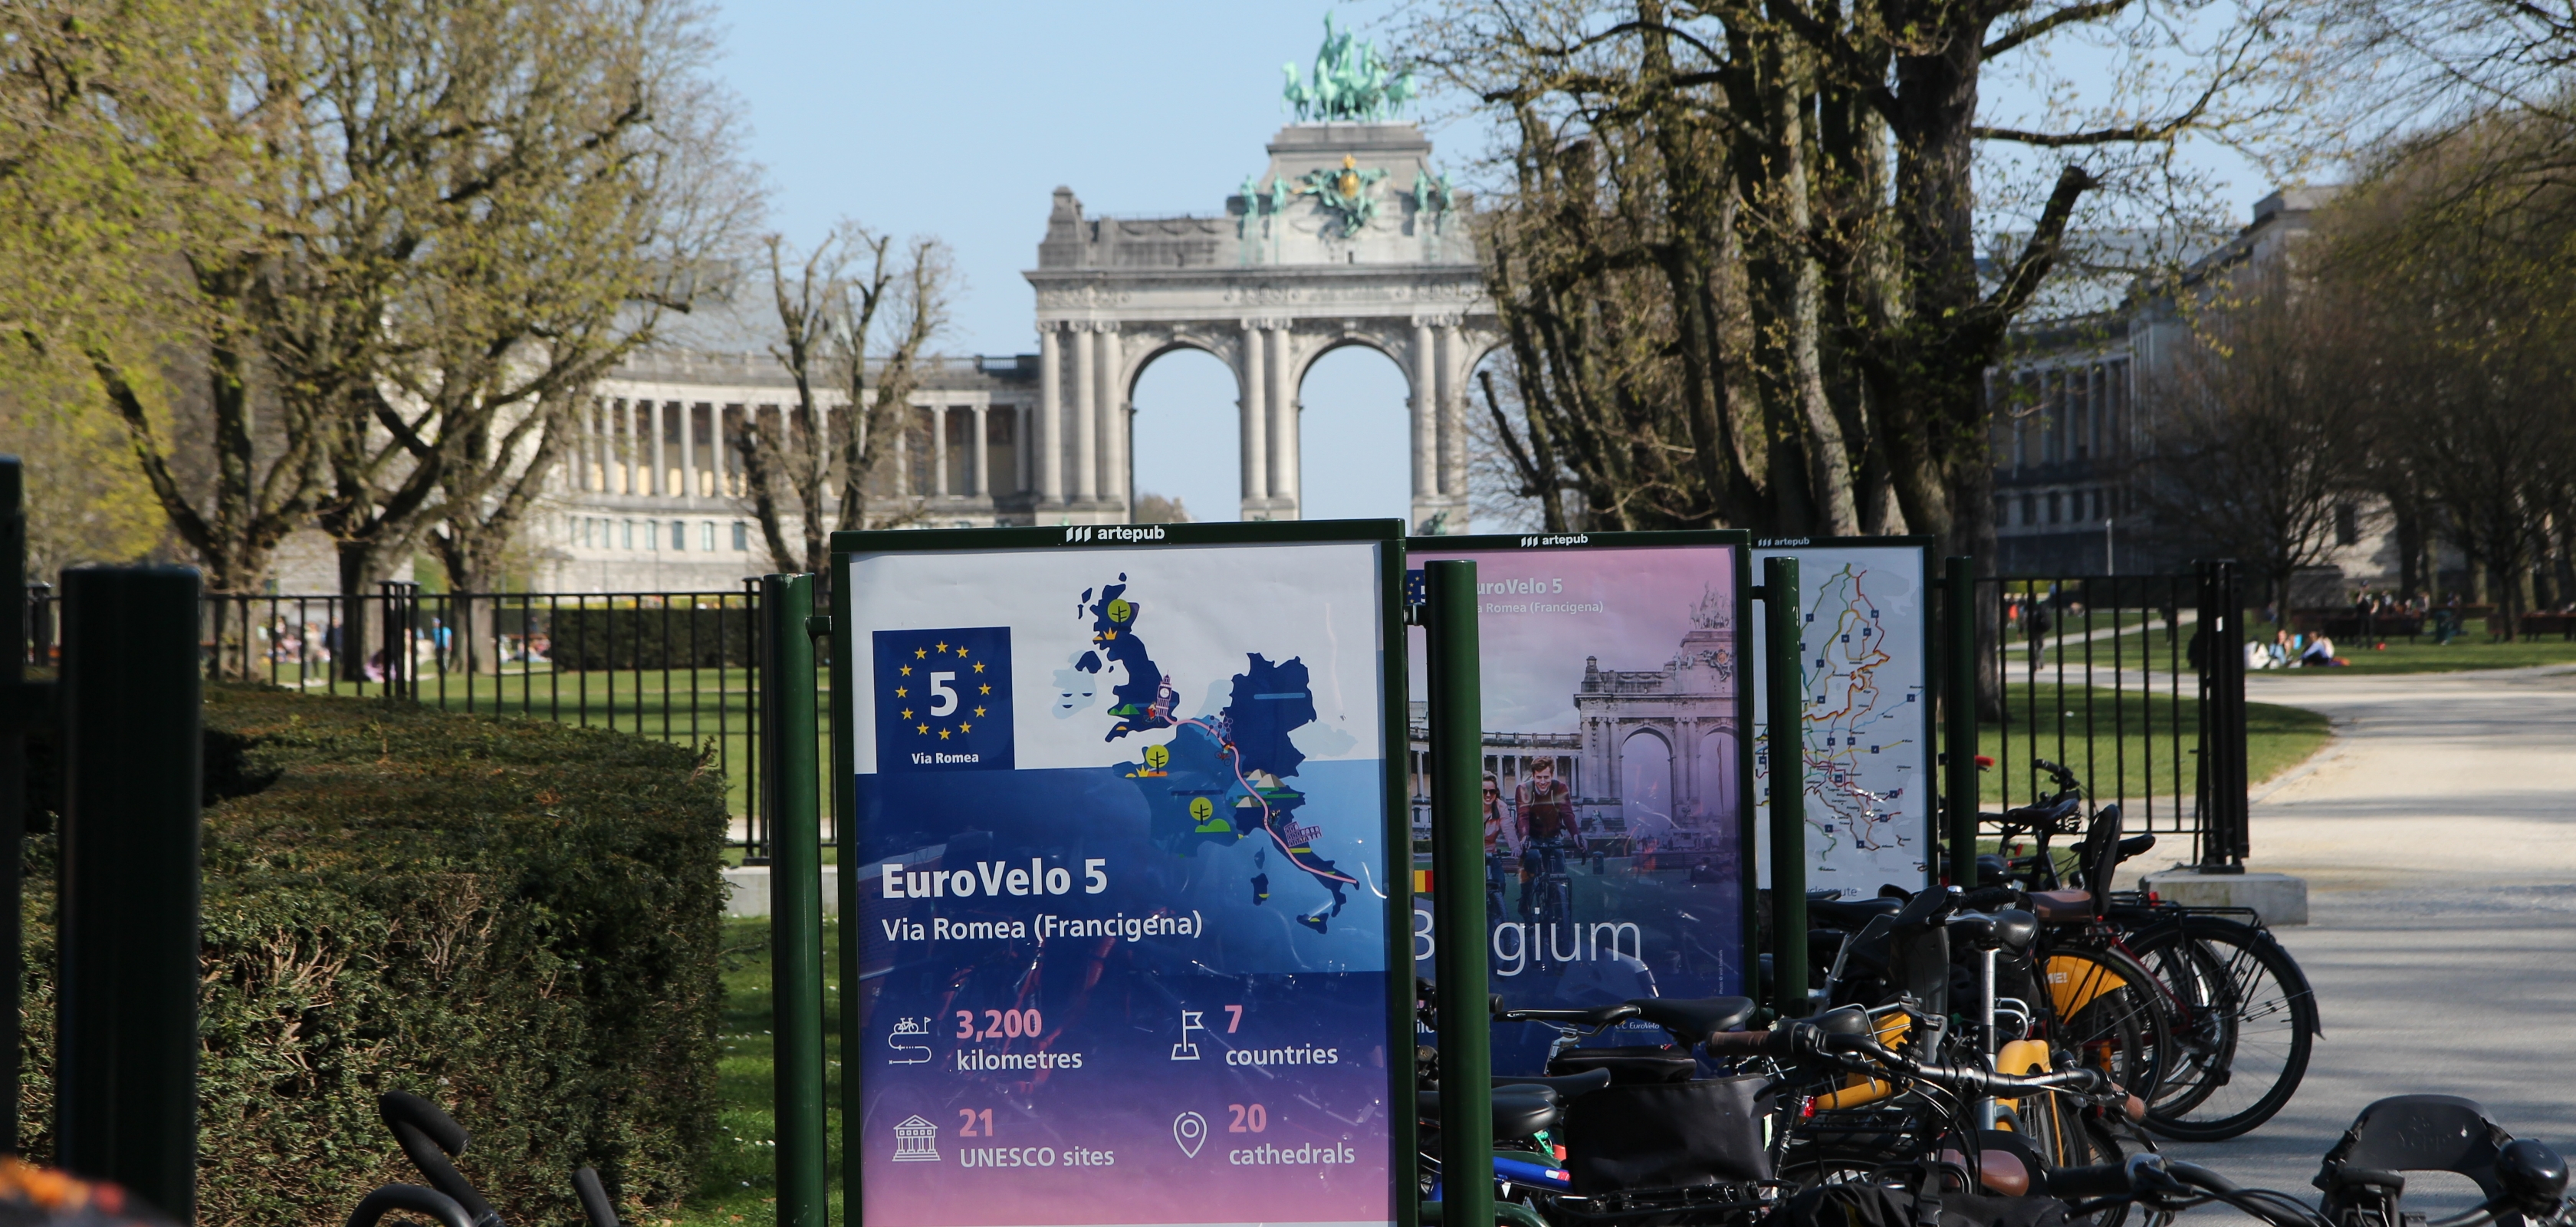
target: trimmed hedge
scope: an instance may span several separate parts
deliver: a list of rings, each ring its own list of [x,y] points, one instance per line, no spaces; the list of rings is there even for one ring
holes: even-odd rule
[[[571,1171],[594,1164],[628,1213],[673,1207],[690,1191],[715,1131],[724,783],[688,750],[635,737],[533,721],[461,716],[400,704],[215,686],[208,688],[199,1222],[336,1226],[369,1188],[393,1180],[417,1182],[376,1117],[376,1094],[409,1089],[445,1106],[474,1137],[461,1166],[514,1223],[578,1221]],[[28,880],[27,1084],[21,1115],[31,1155],[51,1152],[53,840],[32,838]]]

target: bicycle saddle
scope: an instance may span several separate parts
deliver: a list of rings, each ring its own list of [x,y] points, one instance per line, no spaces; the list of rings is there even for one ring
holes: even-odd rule
[[[1690,1044],[1702,1043],[1713,1033],[1740,1029],[1756,1009],[1755,1002],[1745,997],[1722,996],[1700,999],[1677,999],[1657,998],[1633,999],[1624,1003],[1635,1008],[1637,1017],[1664,1028],[1676,1038]]]
[[[1610,1074],[1613,1085],[1630,1086],[1690,1081],[1698,1072],[1698,1062],[1684,1049],[1658,1046],[1571,1048],[1550,1061],[1548,1068],[1553,1076],[1570,1076],[1602,1071]]]
[[[1497,1076],[1491,1079],[1498,1095],[1506,1090],[1527,1087],[1544,1088],[1568,1099],[1609,1086],[1612,1082],[1612,1072],[1604,1067],[1577,1074],[1555,1077],[1521,1076]]]
[[[1857,930],[1867,925],[1870,920],[1882,916],[1893,916],[1906,905],[1903,899],[1883,898],[1840,900],[1811,900],[1808,909],[1811,921],[1824,926],[1848,930]]]
[[[1946,927],[1954,937],[1975,949],[1994,949],[2018,952],[2028,950],[2038,931],[2038,920],[2031,912],[2005,907],[1993,912],[1962,912],[1950,916]]]
[[[2086,922],[2094,918],[2093,894],[2077,888],[2042,892],[2030,892],[2025,897],[2035,918],[2041,923],[2058,924]]]
[[[1526,1009],[1498,1010],[1495,1014],[1496,1021],[1565,1023],[1579,1026],[1602,1027],[1625,1021],[1638,1016],[1638,1011],[1633,1004],[1624,1003],[1571,1009]]]
[[[1523,1138],[1554,1129],[1561,1120],[1564,1112],[1563,1100],[1553,1091],[1541,1085],[1495,1089],[1490,1105],[1492,1137],[1499,1139]],[[1417,1111],[1424,1120],[1436,1122],[1441,1118],[1441,1097],[1437,1091],[1417,1092]]]

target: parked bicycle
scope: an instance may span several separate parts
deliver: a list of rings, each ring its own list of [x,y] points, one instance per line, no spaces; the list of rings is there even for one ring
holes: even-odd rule
[[[470,1136],[451,1116],[425,1098],[398,1090],[378,1097],[379,1114],[398,1145],[428,1185],[393,1184],[371,1191],[352,1212],[346,1227],[373,1227],[387,1215],[399,1212],[431,1217],[440,1227],[506,1227],[503,1218],[453,1163],[469,1148]],[[622,1227],[596,1170],[584,1165],[575,1172],[572,1182],[589,1227]]]

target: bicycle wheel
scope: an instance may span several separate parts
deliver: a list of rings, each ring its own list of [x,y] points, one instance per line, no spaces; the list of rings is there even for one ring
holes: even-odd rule
[[[2023,1097],[2004,1121],[2051,1167],[2072,1167],[2119,1163],[2125,1157],[2116,1139],[2100,1123],[2090,1119],[2066,1097],[2051,1091]],[[2069,1218],[2069,1223],[2083,1223],[2095,1227],[2118,1227],[2128,1218],[2129,1206],[2116,1205],[2083,1219]]]
[[[2217,917],[2187,916],[2147,931],[2126,945],[2156,976],[2173,1024],[2173,1047],[2164,1082],[2150,1098],[2146,1128],[2176,1140],[2213,1141],[2241,1136],[2271,1118],[2286,1104],[2303,1078],[2319,1023],[2314,997],[2296,963],[2267,931]]]
[[[2158,1085],[2173,1038],[2164,1012],[2158,1005],[2153,973],[2120,951],[2078,946],[2050,949],[2039,960],[2041,1000],[2031,1003],[2039,1014],[2040,1038],[2075,1061],[2108,1074],[2119,1085],[2143,1096]]]

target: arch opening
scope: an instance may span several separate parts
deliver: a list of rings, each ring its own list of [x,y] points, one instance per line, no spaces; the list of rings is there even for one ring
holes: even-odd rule
[[[1674,810],[1674,758],[1672,747],[1659,730],[1637,728],[1622,740],[1619,753],[1621,773],[1621,819],[1632,848],[1641,848],[1650,841],[1660,845],[1670,844],[1677,828]]]
[[[1306,519],[1389,518],[1411,521],[1411,454],[1410,383],[1400,363],[1369,344],[1349,340],[1325,350],[1306,367],[1299,384],[1300,517]]]
[[[1195,522],[1232,522],[1240,518],[1242,488],[1239,389],[1235,373],[1224,361],[1197,346],[1179,345],[1147,358],[1136,376],[1129,401],[1136,409],[1129,423],[1132,490],[1130,494],[1131,519],[1150,523],[1147,517],[1168,518],[1175,507]]]

